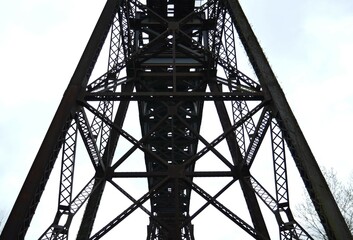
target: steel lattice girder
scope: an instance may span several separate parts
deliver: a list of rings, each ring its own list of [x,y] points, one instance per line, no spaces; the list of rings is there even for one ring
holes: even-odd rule
[[[289,204],[285,142],[289,147],[301,175],[330,239],[349,239],[350,234],[317,165],[262,51],[237,1],[177,1],[147,0],[146,4],[133,0],[108,0],[76,70],[25,182],[2,234],[1,239],[22,239],[26,232],[58,154],[62,147],[62,165],[57,211],[54,220],[40,238],[45,239],[67,239],[71,221],[83,204],[88,202],[76,239],[98,239],[104,236],[139,208],[151,219],[147,231],[147,239],[194,239],[194,229],[192,221],[211,205],[252,237],[258,239],[270,238],[258,201],[262,200],[276,218],[281,239],[311,239],[310,235],[294,220]],[[91,232],[107,182],[131,201],[130,205],[97,232]],[[269,128],[271,133],[270,141],[272,146],[275,191],[273,195],[250,172]],[[78,131],[95,173],[75,196],[72,191]],[[237,182],[240,184],[252,223],[246,222],[217,199]],[[221,124],[221,133],[212,139],[206,139],[201,131],[205,102],[213,102]],[[247,76],[238,69],[236,56],[235,29],[242,42],[259,81]],[[90,76],[109,30],[110,34],[110,45],[107,72],[95,80],[91,80]],[[137,139],[124,128],[124,122],[132,101],[137,101],[142,136]],[[118,179],[126,179],[141,178],[148,182],[148,190],[137,198],[118,183]],[[231,179],[215,193],[210,194],[205,188],[197,184],[194,178],[220,177]],[[137,151],[144,152],[145,171],[119,171],[120,167]],[[210,151],[223,165],[226,170],[197,171],[197,165]],[[190,213],[191,193],[199,196],[207,202]],[[223,141],[228,145],[229,156],[217,148]],[[132,146],[128,150],[119,148],[122,138]],[[116,150],[124,151],[118,158],[113,158]],[[231,111],[225,106],[231,101]],[[326,188],[319,191],[319,185]]]

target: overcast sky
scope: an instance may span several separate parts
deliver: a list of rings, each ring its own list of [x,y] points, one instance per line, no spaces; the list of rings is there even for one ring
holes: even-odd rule
[[[353,34],[353,0],[300,0],[294,1],[256,0],[242,0],[242,6],[258,38],[281,85],[312,150],[319,164],[328,168],[332,167],[345,179],[352,170],[353,103],[352,76]],[[63,0],[59,1],[41,0],[14,0],[0,2],[0,81],[1,85],[0,104],[0,209],[9,212],[14,202],[69,81],[73,73],[105,2],[96,0]]]

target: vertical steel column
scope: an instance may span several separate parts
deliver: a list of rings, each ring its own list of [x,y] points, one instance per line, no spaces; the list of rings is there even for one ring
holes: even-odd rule
[[[102,179],[102,181],[96,181],[94,188],[97,189],[93,192],[88,201],[77,237],[77,239],[88,239],[90,236],[101,199],[106,183],[105,179]],[[108,140],[107,145],[102,157],[102,160],[106,167],[110,167],[113,155],[119,139],[120,135],[115,129],[111,129],[111,132]],[[115,117],[114,124],[118,126],[122,126],[125,119],[126,113],[129,105],[129,101],[122,101],[119,105],[117,113]],[[132,92],[134,85],[130,83],[124,86],[123,92]],[[99,176],[99,173],[96,173],[96,177],[103,178],[106,176]]]
[[[71,113],[77,106],[77,101],[80,97],[82,92],[87,84],[89,78],[93,69],[110,27],[119,0],[108,0],[97,23],[95,28],[63,97],[51,124],[24,183],[0,237],[1,240],[18,239],[23,239],[26,233],[40,199],[43,191],[63,142],[68,126],[66,126]]]
[[[282,90],[278,83],[276,78],[264,54],[238,1],[236,0],[227,0],[233,20],[242,43],[246,51],[252,65],[267,97],[272,100],[274,106],[278,112],[278,117],[282,118],[281,127],[290,150],[306,187],[321,220],[324,226],[326,232],[330,239],[352,239],[352,236],[342,216],[324,178],[316,161],[293,114]]]
[[[234,162],[235,166],[239,172],[242,175],[239,180],[247,205],[252,221],[256,230],[260,232],[264,236],[269,239],[269,235],[260,207],[256,198],[255,192],[251,185],[250,180],[246,177],[248,177],[249,173],[240,168],[244,161],[236,138],[235,133],[229,134],[226,138],[231,155]],[[225,107],[224,102],[220,101],[215,101],[216,108],[224,130],[225,131],[231,127],[230,120]],[[218,92],[219,90],[216,84],[213,83],[209,85],[211,92]]]

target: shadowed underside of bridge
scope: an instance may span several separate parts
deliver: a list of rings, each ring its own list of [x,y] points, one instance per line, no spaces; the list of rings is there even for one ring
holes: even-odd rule
[[[204,210],[212,207],[234,223],[234,227],[255,239],[292,239],[313,239],[294,218],[289,203],[287,169],[285,149],[289,149],[301,178],[310,195],[324,227],[330,239],[350,239],[350,234],[323,177],[269,65],[237,1],[229,0],[200,1],[180,0],[149,0],[142,2],[135,0],[108,0],[89,41],[21,191],[2,234],[1,239],[23,239],[27,231],[54,164],[61,152],[61,164],[58,205],[53,222],[44,229],[40,239],[67,239],[75,216],[82,206],[82,218],[75,236],[79,239],[101,239],[139,209],[147,219],[147,239],[170,240],[195,239],[193,220],[201,217]],[[108,185],[130,202],[110,219],[104,218],[104,223],[94,227],[104,197]],[[256,76],[250,78],[238,68],[236,46],[239,38]],[[104,42],[109,45],[108,68],[100,73],[98,79],[91,76]],[[140,194],[133,194],[135,187],[125,187],[121,184],[128,179],[143,179],[146,187]],[[80,155],[79,151],[84,151],[91,171],[74,166]],[[233,195],[232,206],[221,201],[221,195],[232,190],[235,184],[240,187]],[[261,169],[253,170],[260,155],[271,160]],[[73,178],[75,173],[88,176],[86,182],[73,190],[74,184],[82,179]],[[206,184],[202,184],[203,179],[212,179],[212,184],[220,183],[216,191],[209,191]],[[122,200],[111,198],[109,209],[122,204]],[[198,166],[208,161],[212,158],[218,165],[207,164],[205,169],[199,170]],[[123,168],[130,162],[138,162],[137,170]],[[264,211],[272,213],[273,224],[264,219]],[[278,225],[278,230],[275,235],[268,230],[270,224]],[[201,231],[216,231],[221,222],[214,222],[214,228]],[[248,212],[245,219],[239,216],[237,210]],[[126,127],[137,118],[139,123],[130,128]],[[237,209],[238,201],[243,201],[245,208]],[[134,103],[136,115],[128,114]],[[115,238],[123,237],[117,231]],[[197,198],[203,200],[195,204]],[[211,105],[214,111],[208,110]]]

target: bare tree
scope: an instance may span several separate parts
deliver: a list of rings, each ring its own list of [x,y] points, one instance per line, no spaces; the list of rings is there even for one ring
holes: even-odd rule
[[[333,169],[328,170],[324,168],[322,171],[330,188],[332,193],[343,216],[352,234],[353,234],[353,174],[351,174],[350,178],[346,183],[338,179],[336,171]],[[297,205],[298,218],[304,227],[310,234],[314,239],[328,239],[323,227],[311,201],[309,196],[305,191],[304,195],[303,202]]]

